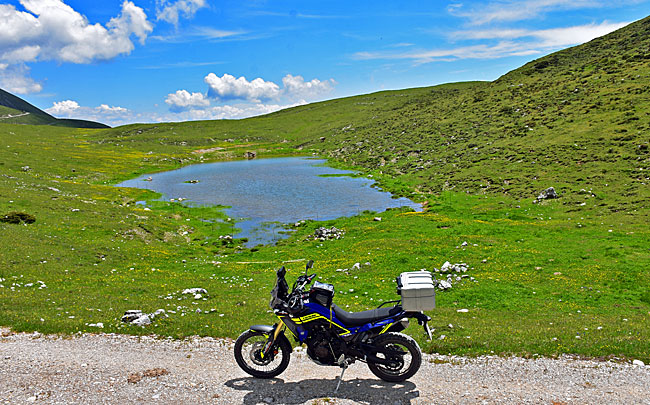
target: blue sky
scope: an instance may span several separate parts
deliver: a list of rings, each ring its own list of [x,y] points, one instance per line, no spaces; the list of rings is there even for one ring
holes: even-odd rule
[[[0,86],[58,117],[86,118],[114,125],[136,122],[180,121],[196,119],[242,118],[310,102],[389,89],[429,86],[442,83],[472,80],[492,80],[524,63],[557,50],[589,41],[650,14],[650,0],[424,1],[291,1],[141,0],[115,1],[53,0],[0,0]]]

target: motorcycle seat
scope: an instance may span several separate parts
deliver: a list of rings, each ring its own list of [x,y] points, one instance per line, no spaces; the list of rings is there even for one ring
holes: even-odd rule
[[[389,307],[385,307],[359,312],[348,312],[333,304],[332,305],[333,311],[337,318],[346,326],[359,326],[384,319],[398,314],[403,311],[400,306]]]

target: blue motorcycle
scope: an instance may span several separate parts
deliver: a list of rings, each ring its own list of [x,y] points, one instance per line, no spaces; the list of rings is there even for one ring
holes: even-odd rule
[[[357,361],[366,362],[371,372],[384,381],[401,382],[413,376],[420,368],[422,355],[417,341],[400,332],[409,326],[409,318],[415,318],[431,339],[431,333],[427,323],[432,319],[420,311],[406,311],[401,305],[401,300],[385,302],[376,309],[360,312],[348,312],[333,304],[334,286],[316,281],[311,288],[307,289],[317,274],[306,275],[314,263],[310,260],[306,266],[305,274],[298,277],[290,293],[285,277],[287,271],[283,266],[278,270],[276,284],[271,293],[270,306],[280,321],[274,325],[254,325],[237,338],[233,352],[237,363],[246,373],[259,378],[272,378],[282,373],[288,367],[292,347],[285,333],[287,329],[296,342],[306,345],[309,358],[317,364],[342,367],[339,385],[347,366]],[[402,286],[398,277],[398,293]]]

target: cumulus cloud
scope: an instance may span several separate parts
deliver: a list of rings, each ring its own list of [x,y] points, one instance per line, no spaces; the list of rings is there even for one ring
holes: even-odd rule
[[[0,87],[9,92],[19,94],[26,94],[37,93],[42,90],[42,85],[32,79],[29,75],[29,68],[23,64],[12,65],[0,63]]]
[[[101,104],[96,107],[83,106],[73,100],[65,100],[52,103],[52,107],[44,110],[57,118],[65,118],[84,119],[104,123],[111,126],[120,125],[133,122],[138,118],[132,111],[126,108],[118,106],[111,106],[107,104]]]
[[[193,108],[210,106],[210,101],[201,93],[191,93],[186,90],[179,90],[174,93],[169,93],[165,101],[170,107],[170,111],[177,112],[185,111]]]
[[[19,0],[26,11],[17,10],[13,5],[5,4],[0,5],[0,60],[9,64],[42,60],[52,60],[75,63],[88,63],[98,60],[108,60],[122,54],[128,54],[135,48],[131,39],[134,35],[142,44],[153,28],[142,8],[136,6],[130,1],[124,1],[119,15],[113,18],[104,26],[98,23],[92,24],[82,15],[60,0]]]
[[[66,100],[62,101],[53,103],[53,106],[45,110],[47,112],[52,115],[57,116],[64,117],[68,117],[80,108],[80,105],[76,101],[70,100]]]
[[[292,100],[303,99],[314,99],[333,90],[337,82],[332,79],[322,81],[316,78],[306,82],[302,76],[287,74],[282,80],[283,89],[272,81],[266,81],[259,77],[249,82],[245,77],[236,78],[232,75],[226,74],[220,77],[213,73],[209,73],[204,79],[205,83],[209,85],[208,96],[219,100],[232,100],[236,99],[247,100],[255,103],[259,103],[263,100],[273,100],[284,96]]]
[[[243,104],[216,106],[204,109],[191,109],[180,114],[164,117],[171,121],[196,120],[221,119],[238,119],[267,114],[284,109],[306,104],[306,101],[301,100],[297,102],[289,104],[265,104],[261,103],[251,104]]]
[[[156,4],[157,8],[157,12],[156,14],[157,20],[162,20],[178,26],[179,16],[181,15],[186,18],[192,18],[198,9],[206,6],[205,0],[179,0],[175,1],[163,0],[157,0]]]
[[[122,107],[116,106],[112,107],[107,105],[108,104],[102,104],[98,107],[96,107],[96,111],[100,112],[101,113],[107,113],[118,114],[127,113],[128,109]]]
[[[204,79],[205,83],[209,85],[208,96],[214,98],[222,100],[242,99],[258,103],[262,100],[268,100],[277,98],[281,93],[278,85],[271,81],[265,81],[259,77],[249,82],[245,77],[236,78],[232,75],[226,74],[220,77],[213,73],[209,73]]]
[[[333,90],[333,86],[337,83],[332,79],[321,81],[315,78],[307,82],[306,83],[303,77],[299,75],[295,76],[288,74],[282,79],[285,94],[292,98],[309,99],[314,99]]]

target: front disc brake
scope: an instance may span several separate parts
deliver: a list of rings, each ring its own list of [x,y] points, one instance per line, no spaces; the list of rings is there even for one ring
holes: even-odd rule
[[[273,355],[272,351],[265,359],[262,356],[265,343],[263,342],[255,342],[252,347],[249,353],[250,358],[253,363],[257,365],[264,366],[269,364],[273,359]]]

